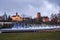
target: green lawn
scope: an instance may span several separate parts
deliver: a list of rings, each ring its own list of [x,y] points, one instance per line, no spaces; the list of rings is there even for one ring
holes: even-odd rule
[[[0,40],[60,40],[60,32],[41,32],[43,33],[37,32],[32,33],[34,32],[26,33],[28,32],[24,33],[6,33],[0,34]]]

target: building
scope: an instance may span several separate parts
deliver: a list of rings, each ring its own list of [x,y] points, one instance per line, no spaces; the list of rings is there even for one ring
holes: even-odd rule
[[[41,16],[40,12],[38,12],[36,18],[38,20],[42,19],[41,18]]]
[[[7,20],[7,15],[5,11],[4,15],[0,16],[0,20]]]
[[[49,18],[47,16],[43,16],[45,17],[42,17],[42,21],[45,22],[49,22]]]
[[[7,16],[6,11],[3,16],[3,20],[7,20]]]
[[[3,16],[0,16],[0,20],[3,20]]]
[[[12,16],[12,21],[23,21],[22,17],[19,16],[17,12],[16,11],[16,15]]]
[[[37,17],[35,18],[40,19],[41,15],[39,11],[37,14]]]

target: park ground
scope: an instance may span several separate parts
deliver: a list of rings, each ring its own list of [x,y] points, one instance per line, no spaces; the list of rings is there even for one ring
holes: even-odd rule
[[[60,32],[25,32],[21,33],[4,33],[0,34],[0,40],[60,40]]]

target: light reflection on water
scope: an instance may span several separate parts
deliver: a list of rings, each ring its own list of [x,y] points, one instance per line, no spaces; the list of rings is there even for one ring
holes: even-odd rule
[[[53,25],[55,26],[49,25],[26,25],[22,24],[24,25],[20,24],[15,24],[12,28],[12,29],[15,28],[19,29],[20,28],[27,28],[36,29],[34,28],[39,29],[43,29],[46,28],[44,29],[55,28],[60,28],[60,26],[57,26]]]

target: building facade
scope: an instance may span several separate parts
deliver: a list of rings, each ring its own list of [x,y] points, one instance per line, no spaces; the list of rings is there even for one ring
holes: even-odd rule
[[[12,21],[23,21],[22,17],[19,16],[17,12],[16,11],[16,15],[12,16]]]
[[[42,17],[42,21],[45,22],[49,22],[49,18],[47,16],[43,16],[45,17]]]

